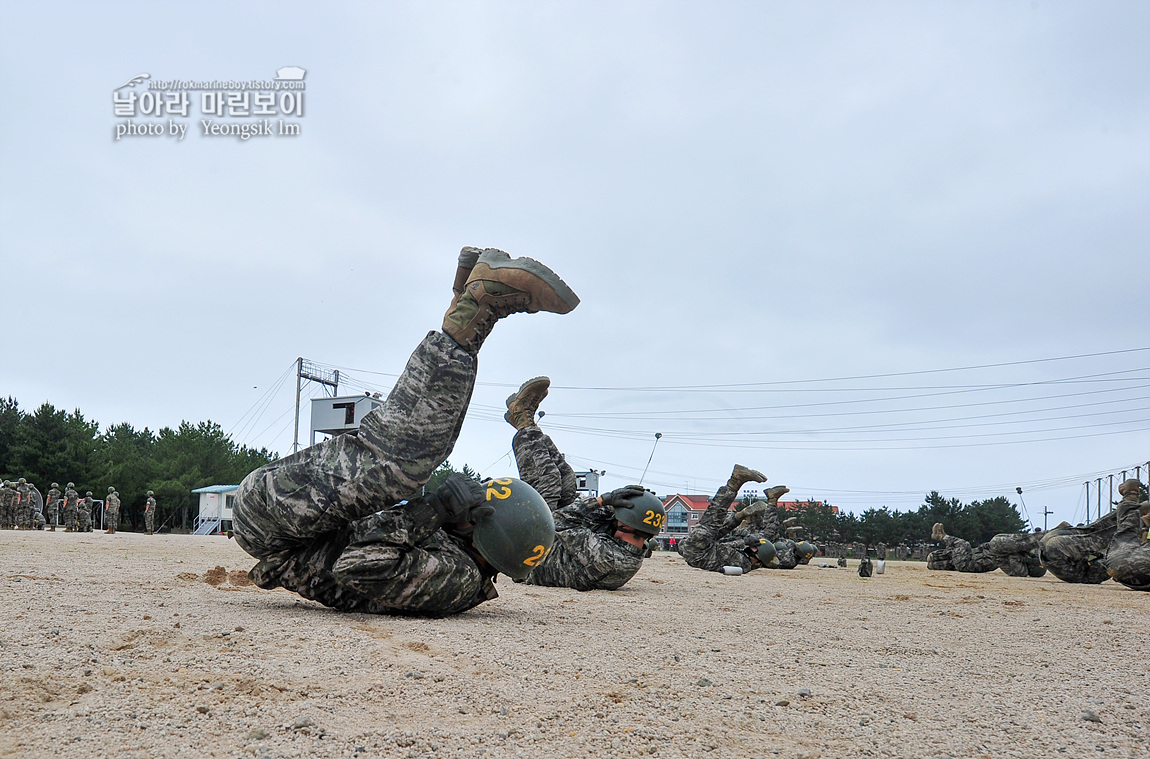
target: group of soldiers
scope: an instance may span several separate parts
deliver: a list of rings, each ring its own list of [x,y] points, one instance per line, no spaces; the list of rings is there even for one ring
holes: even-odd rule
[[[0,529],[41,530],[55,531],[57,526],[62,526],[65,532],[91,532],[93,528],[93,510],[96,502],[90,490],[82,499],[71,481],[62,493],[58,484],[53,481],[45,499],[34,485],[21,478],[16,484],[5,480],[0,485]],[[104,533],[115,534],[118,527],[121,502],[115,486],[110,486],[103,503],[104,515]],[[149,490],[145,511],[145,525],[148,534],[153,534],[156,506],[153,491]]]
[[[451,300],[440,331],[430,332],[416,348],[383,406],[365,415],[357,432],[338,436],[250,473],[241,483],[234,506],[233,534],[239,545],[259,561],[248,575],[261,588],[282,587],[331,607],[351,611],[439,616],[461,612],[497,597],[495,581],[500,572],[519,582],[584,590],[617,589],[630,580],[649,556],[666,517],[661,500],[638,484],[597,496],[579,498],[573,469],[534,419],[551,383],[545,376],[529,380],[507,399],[505,418],[515,429],[512,445],[521,478],[498,478],[482,482],[453,473],[432,493],[422,491],[432,472],[448,457],[460,431],[476,380],[478,352],[497,321],[511,314],[543,311],[564,314],[578,306],[579,298],[552,270],[531,258],[512,258],[500,250],[467,248],[460,252]],[[765,508],[742,514],[730,531],[721,525],[698,534],[712,536],[714,547],[699,546],[698,555],[713,553],[716,561],[749,569],[778,562],[774,544],[749,532],[765,514]],[[742,482],[765,479],[760,473],[738,466],[730,484],[715,496],[724,513]],[[683,555],[694,562],[690,541],[684,541]],[[745,531],[727,539],[740,526]]]
[[[1117,488],[1122,499],[1110,513],[1085,526],[1073,527],[1065,521],[1048,531],[1036,530],[1030,533],[996,535],[987,542],[973,548],[968,541],[946,534],[942,523],[934,525],[931,538],[942,543],[942,547],[927,556],[928,568],[972,573],[989,572],[999,568],[1008,575],[1019,577],[1042,577],[1048,570],[1064,582],[1098,584],[1110,579],[1137,590],[1150,591],[1150,545],[1146,541],[1147,528],[1150,524],[1150,503],[1147,498],[1147,488],[1138,479],[1128,479]]]
[[[253,471],[241,482],[234,507],[233,534],[239,545],[259,561],[248,575],[260,588],[284,588],[333,608],[351,611],[439,616],[461,612],[497,597],[495,582],[500,573],[518,582],[583,590],[619,588],[631,579],[651,552],[667,516],[660,500],[638,484],[595,496],[579,498],[574,472],[536,419],[551,382],[544,376],[529,380],[507,399],[505,419],[515,430],[512,445],[520,477],[479,481],[454,473],[431,493],[424,488],[432,472],[447,459],[460,432],[476,380],[478,353],[497,322],[512,314],[545,311],[566,315],[580,299],[552,270],[531,258],[512,258],[500,250],[467,248],[460,253],[451,300],[440,330],[429,332],[416,348],[384,404],[364,417],[358,431],[338,436]],[[810,560],[818,549],[802,539],[792,519],[779,524],[777,502],[789,490],[783,485],[767,490],[767,500],[731,509],[743,484],[767,480],[761,472],[736,464],[728,481],[719,488],[698,525],[676,548],[691,567],[737,575],[763,568],[790,568]],[[1150,565],[1150,547],[1123,541],[1121,527],[1113,538],[1121,543],[1123,568]],[[1022,555],[1032,537],[1015,535],[1013,550],[1001,562],[1012,571],[1031,572]],[[964,549],[953,538],[946,546],[951,567],[963,562]],[[1117,579],[1118,553],[1111,542],[1109,573]],[[980,552],[995,559],[1003,540]],[[1124,525],[1128,512],[1120,507],[1117,522]]]

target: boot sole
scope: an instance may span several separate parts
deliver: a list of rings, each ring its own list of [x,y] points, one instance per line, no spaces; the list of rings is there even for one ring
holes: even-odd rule
[[[514,278],[506,284],[531,293],[531,311],[543,310],[560,314],[569,313],[580,303],[580,299],[566,283],[553,271],[545,265],[531,258],[511,258],[506,252],[496,249],[486,249],[480,256],[469,280],[488,278],[483,275],[501,270],[521,271],[536,278],[549,288],[550,293],[522,287],[523,283],[514,283]],[[498,276],[489,278],[502,281]]]

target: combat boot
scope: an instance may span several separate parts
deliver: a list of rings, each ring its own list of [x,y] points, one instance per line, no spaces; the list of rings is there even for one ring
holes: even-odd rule
[[[504,416],[505,420],[519,431],[534,423],[536,413],[539,405],[548,393],[550,379],[545,376],[539,376],[531,379],[522,384],[518,391],[510,395],[506,400],[507,411]]]
[[[544,265],[530,258],[512,258],[505,252],[495,249],[485,249],[480,255],[466,282],[463,292],[453,303],[445,315],[442,330],[469,353],[476,354],[497,320],[513,313],[547,311],[562,314],[568,313],[578,305],[580,299],[554,272]]]
[[[767,499],[769,504],[776,505],[780,497],[791,491],[784,485],[778,485],[767,490],[766,493]]]
[[[759,471],[751,469],[736,463],[726,486],[737,492],[746,482],[763,482],[767,481],[767,477]]]
[[[940,541],[947,537],[942,523],[935,523],[932,528],[931,539],[935,541]]]
[[[453,307],[458,299],[462,294],[468,279],[477,262],[482,250],[471,246],[464,246],[461,251],[458,258],[458,267],[455,276],[455,280],[452,288],[454,296],[452,302]]]

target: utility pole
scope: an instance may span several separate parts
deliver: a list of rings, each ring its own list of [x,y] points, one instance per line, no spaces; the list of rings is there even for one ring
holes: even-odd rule
[[[1089,513],[1089,481],[1084,482],[1085,490],[1086,516],[1086,524],[1090,524]]]
[[[297,381],[295,405],[295,413],[293,443],[293,453],[298,452],[299,445],[298,440],[301,393],[302,380],[308,380],[331,388],[332,397],[338,396],[339,371],[327,372],[316,364],[310,361],[305,362],[305,358],[297,357]]]
[[[1111,510],[1113,510],[1113,473],[1109,477],[1109,484],[1110,488],[1109,495],[1109,501],[1111,505]]]
[[[1101,514],[1101,483],[1102,479],[1100,476],[1096,481],[1097,500],[1096,498],[1097,513],[1100,518]]]

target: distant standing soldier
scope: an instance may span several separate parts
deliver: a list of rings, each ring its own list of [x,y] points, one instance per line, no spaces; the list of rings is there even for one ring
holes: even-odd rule
[[[620,588],[635,575],[650,552],[648,541],[658,534],[665,519],[663,504],[655,495],[636,485],[624,487],[598,497],[578,498],[576,475],[552,440],[534,421],[538,407],[547,394],[550,382],[548,377],[536,377],[526,382],[507,399],[505,419],[517,430],[513,438],[513,447],[521,479],[535,489],[546,501],[555,521],[555,540],[550,553],[526,577],[526,583],[555,587],[566,587],[581,591],[598,589],[613,590]]]
[[[114,486],[109,486],[104,508],[105,512],[105,533],[113,534],[117,531],[120,507],[120,500]]]
[[[58,483],[53,482],[47,496],[44,507],[44,515],[49,531],[55,531],[57,525],[59,521],[58,504],[61,494]]]
[[[43,497],[38,489],[34,484],[29,483],[29,495],[32,512],[32,529],[41,530],[45,525],[45,517],[43,516],[44,506]]]
[[[77,529],[81,532],[87,532],[92,531],[92,509],[94,504],[92,491],[86,491],[86,496],[80,503],[77,514]]]
[[[11,487],[9,480],[4,480],[0,485],[0,529],[11,529],[14,525],[14,521],[13,514],[14,510],[15,490]]]
[[[154,532],[154,525],[157,502],[153,496],[153,491],[149,490],[147,493],[147,499],[145,507],[145,521],[146,533],[151,536]]]
[[[64,493],[63,516],[64,526],[66,532],[74,532],[78,531],[78,523],[79,497],[78,493],[74,488],[74,483],[68,482]]]
[[[677,549],[690,566],[708,571],[723,571],[726,566],[739,567],[743,573],[766,566],[772,566],[775,561],[775,545],[768,540],[750,535],[741,538],[731,535],[746,518],[756,518],[756,513],[746,513],[752,509],[766,509],[767,503],[757,502],[743,511],[731,513],[729,509],[741,487],[748,482],[765,482],[767,478],[761,472],[736,464],[727,483],[719,488],[709,504],[698,525],[684,538],[678,542]]]
[[[16,491],[16,499],[15,520],[16,528],[22,530],[31,530],[33,526],[33,509],[31,495],[31,489],[25,478],[20,478],[18,484]]]

